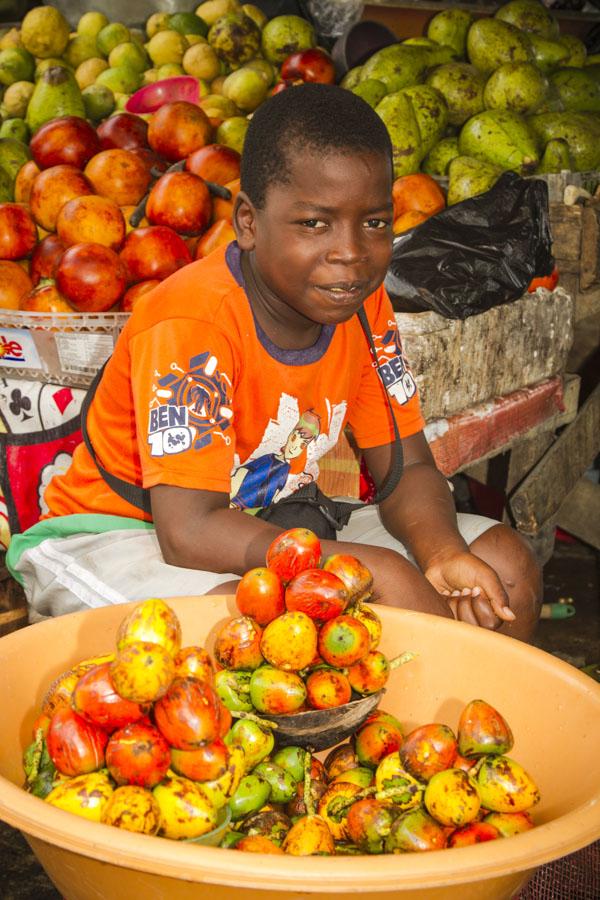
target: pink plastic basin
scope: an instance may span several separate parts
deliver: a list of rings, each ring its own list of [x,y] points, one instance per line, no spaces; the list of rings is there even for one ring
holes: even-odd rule
[[[196,79],[191,76],[173,76],[144,86],[130,96],[125,106],[126,111],[133,113],[151,113],[161,107],[165,102],[184,101],[197,104],[200,98],[199,85]]]
[[[25,628],[0,640],[0,682],[3,687],[2,736],[0,743],[0,818],[22,831],[65,900],[128,900],[139,897],[175,900],[312,900],[319,898],[380,900],[507,900],[519,891],[539,866],[576,850],[600,837],[600,685],[564,662],[520,642],[461,623],[408,611],[378,608],[383,624],[382,649],[391,656],[409,648],[419,654],[414,661],[392,673],[381,707],[397,715],[407,730],[429,722],[443,722],[455,728],[464,703],[482,697],[501,711],[513,729],[516,744],[510,754],[534,776],[543,797],[533,811],[536,828],[524,834],[464,848],[401,855],[302,858],[248,853],[141,835],[90,822],[49,805],[22,790],[21,754],[30,739],[32,724],[47,687],[60,672],[85,657],[113,650],[117,628],[130,605],[109,607],[70,615]],[[169,600],[181,620],[184,644],[211,643],[218,627],[229,616],[237,614],[233,599],[212,596]]]

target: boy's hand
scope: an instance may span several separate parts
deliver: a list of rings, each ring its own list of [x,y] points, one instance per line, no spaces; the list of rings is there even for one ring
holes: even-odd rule
[[[509,607],[507,594],[494,570],[473,554],[465,551],[455,553],[443,559],[432,562],[425,572],[425,576],[438,592],[447,598],[453,614],[459,620],[494,630],[501,626],[503,622],[512,622],[516,617]]]

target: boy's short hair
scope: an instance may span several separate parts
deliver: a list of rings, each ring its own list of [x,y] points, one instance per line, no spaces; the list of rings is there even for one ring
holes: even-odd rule
[[[308,83],[287,88],[267,100],[253,114],[245,139],[241,164],[241,187],[256,208],[264,207],[268,186],[289,183],[289,154],[308,150],[325,154],[331,151],[354,153],[378,153],[387,158],[392,171],[392,147],[388,132],[381,119],[365,101],[350,91],[333,85]]]

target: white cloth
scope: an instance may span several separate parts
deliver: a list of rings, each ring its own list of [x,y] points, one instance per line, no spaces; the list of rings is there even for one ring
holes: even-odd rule
[[[223,574],[171,566],[164,562],[154,529],[128,529],[60,538],[48,538],[36,546],[23,552],[15,568],[21,574],[30,609],[30,621],[101,606],[145,599],[149,597],[165,597],[202,595],[219,584],[238,578],[236,574]],[[393,549],[414,562],[407,550],[384,529],[376,507],[366,507],[353,513],[349,523],[339,534],[339,540],[361,543]],[[458,514],[458,526],[461,534],[468,545],[498,522],[476,515]]]

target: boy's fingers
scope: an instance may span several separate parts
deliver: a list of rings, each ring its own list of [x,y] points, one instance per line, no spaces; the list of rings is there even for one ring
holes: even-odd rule
[[[478,626],[480,624],[474,612],[470,598],[460,598],[457,602],[457,616],[460,621]]]

